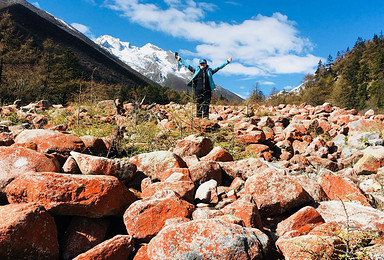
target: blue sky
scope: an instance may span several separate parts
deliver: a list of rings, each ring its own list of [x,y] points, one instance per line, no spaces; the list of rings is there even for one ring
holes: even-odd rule
[[[228,57],[233,57],[233,62],[215,75],[215,82],[225,88],[244,97],[248,95],[256,84],[267,96],[274,87],[276,90],[289,89],[299,85],[307,73],[313,73],[320,59],[325,61],[330,53],[334,59],[338,51],[342,51],[353,47],[358,37],[368,40],[384,31],[384,1],[376,0],[358,1],[354,0],[346,1],[328,0],[318,1],[256,0],[250,1],[228,0],[205,1],[191,0],[162,0],[158,1],[146,0],[29,0],[29,2],[63,20],[92,39],[102,35],[110,35],[140,47],[149,42],[165,50],[178,51],[181,56],[196,65],[199,58],[206,58],[211,66],[219,65]]]

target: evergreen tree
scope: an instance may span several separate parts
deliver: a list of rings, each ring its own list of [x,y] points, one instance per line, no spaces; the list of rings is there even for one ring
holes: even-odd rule
[[[330,70],[332,65],[333,65],[333,58],[329,53],[328,59],[327,57],[327,62],[325,66],[327,70]]]
[[[262,103],[265,99],[265,97],[263,93],[260,89],[258,85],[258,83],[254,83],[256,84],[253,86],[252,92],[248,99],[248,103],[251,104],[258,104]]]
[[[319,60],[316,72],[315,73],[316,77],[318,77],[318,78],[322,76],[326,70],[325,66],[322,61],[323,60]]]

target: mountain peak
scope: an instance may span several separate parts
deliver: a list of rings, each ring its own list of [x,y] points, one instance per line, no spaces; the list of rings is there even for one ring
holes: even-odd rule
[[[118,38],[113,37],[108,35],[104,35],[99,37],[94,41],[98,44],[103,47],[107,49],[115,49],[121,51],[122,51],[127,48],[131,48],[130,43],[128,42],[123,42]]]
[[[191,77],[192,73],[187,69],[176,61],[173,51],[166,51],[151,43],[148,43],[141,47],[132,46],[127,42],[123,42],[119,39],[108,35],[104,35],[97,38],[95,42],[107,50],[128,65],[147,77],[163,86],[167,86],[173,89],[180,90],[187,90],[186,83]],[[234,98],[238,100],[242,100],[238,96],[218,86],[218,95],[226,97],[230,100]],[[121,46],[129,46],[125,48],[121,48]]]
[[[119,39],[108,35],[104,35],[97,38],[95,42],[136,70],[153,80],[163,85],[167,79],[169,74],[176,74],[177,77],[181,78],[184,84],[186,78],[190,77],[190,72],[183,67],[180,67],[174,58],[174,54],[164,50],[149,42],[142,47],[131,46],[129,42],[123,42]]]

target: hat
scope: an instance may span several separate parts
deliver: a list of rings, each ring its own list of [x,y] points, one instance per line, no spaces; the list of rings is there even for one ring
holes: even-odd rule
[[[204,64],[202,63],[206,64],[207,64],[207,63],[206,59],[200,59],[199,62],[199,64]]]

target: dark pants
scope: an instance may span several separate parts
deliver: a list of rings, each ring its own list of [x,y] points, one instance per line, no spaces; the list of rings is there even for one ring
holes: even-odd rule
[[[196,90],[195,92],[196,106],[197,110],[196,112],[196,116],[200,118],[204,117],[207,118],[209,117],[209,107],[211,99],[211,91],[200,91]]]

